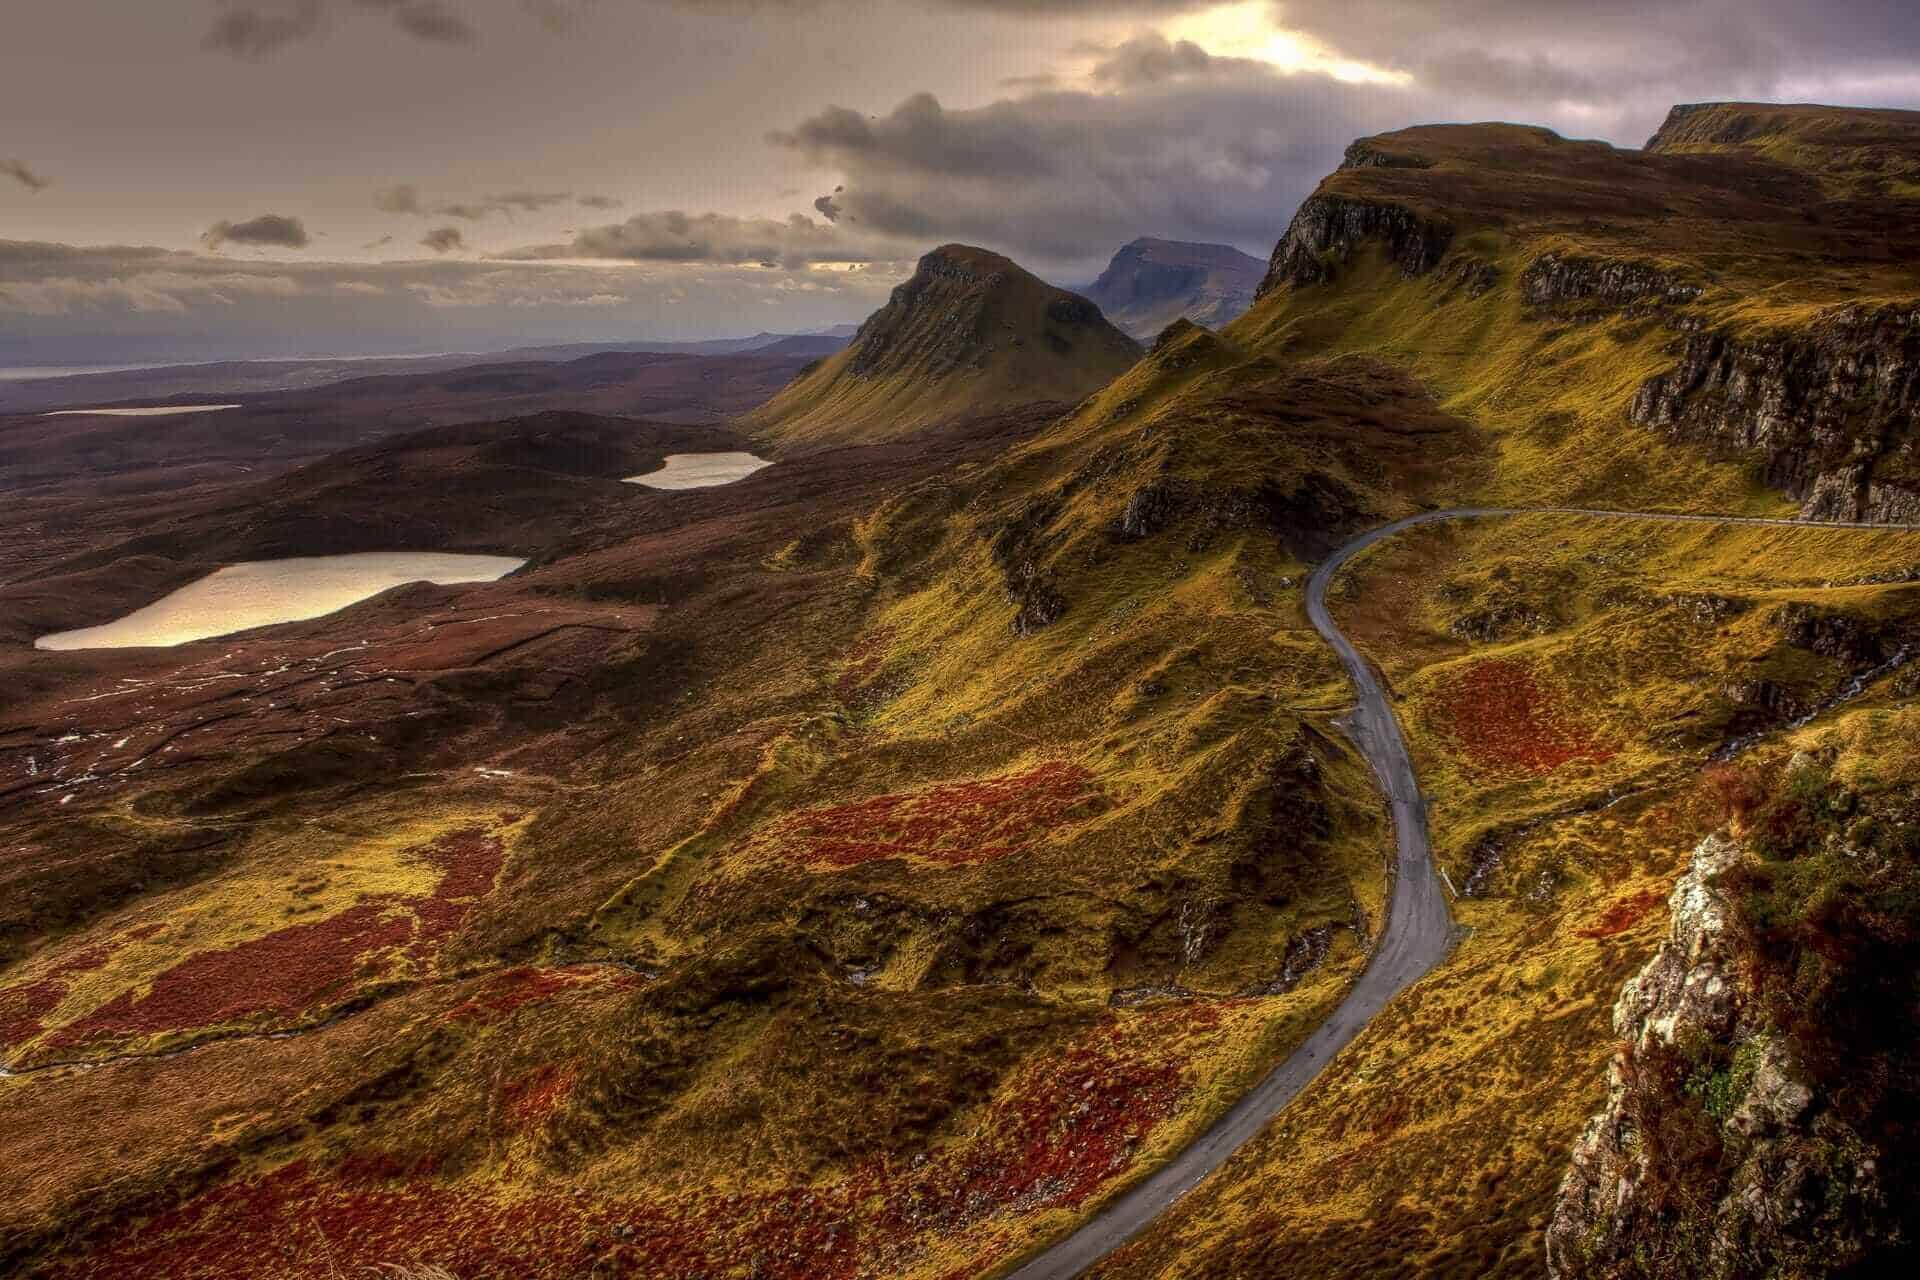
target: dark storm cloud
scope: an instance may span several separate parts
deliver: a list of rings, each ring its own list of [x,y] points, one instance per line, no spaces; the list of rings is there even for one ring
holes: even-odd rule
[[[446,226],[429,231],[419,243],[437,254],[463,250],[466,246],[460,229],[450,226]]]
[[[229,243],[253,246],[266,246],[286,248],[304,248],[310,243],[311,237],[299,219],[275,214],[264,214],[238,223],[223,220],[216,223],[203,234],[202,241],[209,249],[217,249]]]
[[[0,161],[0,175],[14,179],[36,193],[45,189],[51,185],[50,180],[32,170],[24,163],[15,159]]]
[[[1201,61],[1162,42],[1135,42],[1109,73],[1127,92],[1046,92],[970,110],[948,110],[929,95],[916,95],[879,119],[842,108],[828,108],[769,139],[845,179],[834,206],[869,235],[928,244],[958,239],[999,249],[1034,264],[1082,264],[1105,257],[1115,245],[1142,234],[1240,244],[1263,253],[1272,246],[1298,202],[1334,166],[1351,138],[1413,119],[1421,105],[1399,89],[1347,84],[1316,74],[1284,75],[1233,58]]]

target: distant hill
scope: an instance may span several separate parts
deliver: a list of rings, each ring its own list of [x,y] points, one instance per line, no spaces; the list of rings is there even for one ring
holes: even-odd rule
[[[1044,282],[1002,256],[968,246],[948,245],[923,256],[913,277],[895,289],[888,303],[864,322],[850,346],[805,373],[739,424],[744,429],[782,442],[887,440],[944,418],[1045,401],[1077,401],[1131,366],[1141,353],[1138,344],[1106,320],[1095,303]]]
[[[1149,340],[1176,319],[1186,319],[1213,329],[1238,317],[1251,306],[1267,264],[1227,245],[1180,242],[1142,236],[1122,247],[1093,284],[1077,290],[1096,303],[1113,323],[1139,340]]]
[[[316,388],[379,375],[427,375],[468,367],[516,362],[563,362],[609,353],[694,356],[738,356],[810,359],[834,353],[846,345],[857,327],[848,325],[805,334],[763,332],[747,337],[675,342],[640,340],[529,345],[491,353],[472,352],[411,356],[294,360],[240,360],[78,373],[0,383],[0,413],[24,413],[71,407],[108,405],[135,400],[149,402],[182,396],[204,400]]]

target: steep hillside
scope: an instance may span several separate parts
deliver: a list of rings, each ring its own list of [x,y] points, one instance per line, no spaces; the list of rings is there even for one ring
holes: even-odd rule
[[[1310,354],[1366,349],[1412,368],[1448,405],[1494,433],[1501,453],[1499,494],[1517,501],[1559,500],[1781,509],[1758,488],[1763,484],[1815,516],[1890,519],[1917,509],[1920,463],[1913,423],[1920,390],[1920,190],[1904,177],[1920,152],[1912,113],[1729,106],[1681,109],[1646,152],[1623,151],[1518,125],[1425,126],[1361,141],[1301,209],[1275,251],[1257,305],[1229,335],[1262,351]]]
[[[1075,402],[1108,382],[1137,359],[1139,346],[1105,320],[1097,307],[1083,298],[1049,286],[1000,255],[951,244],[925,255],[911,279],[895,289],[888,303],[866,320],[849,346],[803,374],[737,426],[785,446],[895,438],[945,418],[1041,402]]]
[[[1264,273],[1264,263],[1231,247],[1142,237],[1120,248],[1095,282],[1077,291],[1096,303],[1113,323],[1136,338],[1147,342],[1178,318],[1214,329],[1238,317],[1251,306]]]
[[[1083,1215],[1195,1133],[1333,1006],[1380,926],[1386,883],[1380,810],[1365,765],[1333,728],[1344,685],[1298,605],[1307,563],[1341,530],[1459,494],[1485,467],[1478,435],[1402,372],[1363,356],[1271,363],[1184,323],[1080,408],[971,416],[891,443],[815,448],[722,490],[633,496],[509,579],[472,588],[403,588],[326,619],[172,650],[46,655],[7,645],[8,723],[42,726],[0,738],[9,912],[0,919],[0,1022],[10,1163],[0,1258],[57,1275],[189,1276],[234,1250],[270,1252],[281,1275],[439,1263],[467,1280],[622,1273],[939,1279],[995,1266]],[[482,474],[588,504],[603,465],[628,465],[610,426],[532,421],[445,430],[315,464],[277,493],[303,521],[394,492],[419,465]],[[54,1138],[78,1114],[111,1114],[123,1144]],[[94,570],[139,585],[148,559],[118,554]]]

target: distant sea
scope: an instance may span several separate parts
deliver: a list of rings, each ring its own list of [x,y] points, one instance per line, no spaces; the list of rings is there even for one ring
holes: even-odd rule
[[[87,374],[99,374],[153,368],[166,367],[158,364],[135,364],[131,365],[57,366],[0,366],[0,382],[6,382]]]
[[[455,351],[410,351],[404,355],[243,355],[234,359],[197,359],[193,361],[149,361],[143,365],[0,365],[0,382],[26,382],[31,378],[70,378],[75,374],[124,374],[138,368],[178,368],[182,365],[303,365],[352,361],[431,361],[447,355],[460,355]]]

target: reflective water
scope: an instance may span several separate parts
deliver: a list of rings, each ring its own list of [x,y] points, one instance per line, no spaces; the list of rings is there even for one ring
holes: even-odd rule
[[[119,408],[96,408],[63,410],[46,412],[41,416],[92,416],[141,417],[162,416],[235,409],[243,406],[231,403]]]
[[[734,482],[772,464],[747,452],[714,452],[690,454],[673,454],[666,457],[664,466],[655,471],[625,478],[626,482],[664,490],[677,490],[716,486]]]
[[[61,650],[175,645],[262,626],[312,618],[334,611],[404,583],[423,581],[445,584],[492,581],[525,564],[523,558],[455,553],[380,552],[248,562],[227,566],[111,623],[38,637],[35,643],[40,650]]]

